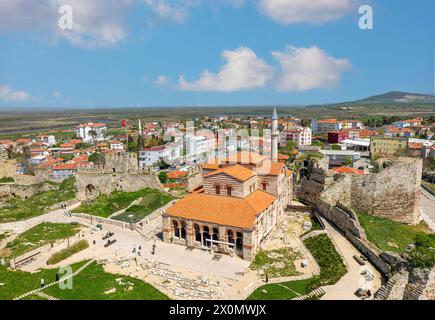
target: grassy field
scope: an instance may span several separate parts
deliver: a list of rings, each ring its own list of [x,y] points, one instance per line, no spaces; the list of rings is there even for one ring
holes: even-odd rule
[[[47,264],[52,265],[52,264],[56,264],[83,250],[84,250],[89,247],[89,243],[85,240],[80,240],[72,245],[60,251],[55,253],[48,259]]]
[[[320,286],[335,284],[346,272],[346,268],[339,253],[335,249],[334,245],[327,235],[322,234],[305,240],[304,243],[319,265],[321,271],[320,275],[306,280],[302,280],[273,284],[267,284],[256,289],[248,298],[248,300],[290,300],[300,295],[304,295],[309,293]]]
[[[58,299],[77,300],[164,300],[169,298],[166,295],[147,283],[131,277],[113,274],[104,272],[103,267],[94,262],[79,274],[73,278],[73,289],[61,289],[55,285],[44,290],[43,292]],[[40,280],[44,279],[46,284],[50,283],[55,281],[58,269],[43,269],[39,272],[33,273],[18,271],[12,271],[0,265],[0,277],[1,281],[4,285],[0,287],[0,300],[10,300],[32,290],[36,289],[40,287]],[[71,265],[74,272],[86,262],[84,261]],[[35,295],[31,295],[24,300],[39,300],[44,298]],[[104,293],[115,287],[116,292],[112,293]]]
[[[0,184],[9,183],[13,183],[15,180],[11,177],[4,177],[0,179]]]
[[[6,206],[0,208],[0,223],[24,220],[40,215],[45,213],[48,208],[55,204],[73,199],[75,198],[76,191],[75,184],[75,178],[70,178],[57,185],[56,183],[57,188],[54,190],[39,193],[32,196],[27,199],[18,198],[13,198],[7,201]]]
[[[44,292],[59,299],[74,300],[165,300],[169,298],[166,295],[147,283],[131,277],[113,274],[104,272],[103,267],[94,262],[79,274],[73,278],[73,290],[62,290],[57,286],[53,286],[44,290]]]
[[[128,192],[116,191],[109,195],[101,195],[91,202],[82,205],[74,210],[74,212],[85,213],[102,217],[108,217],[114,213],[128,207],[133,201],[143,197],[146,205],[142,205],[141,211],[137,213],[138,216],[145,215],[151,212],[155,209],[161,206],[161,203],[169,202],[172,198],[171,196],[160,192],[156,190],[147,188],[134,192]],[[127,215],[134,214],[132,213],[128,213]]]
[[[127,222],[138,222],[157,209],[162,207],[174,199],[171,195],[154,190],[154,192],[150,192],[144,196],[138,205],[134,205],[128,208],[125,213],[121,214],[117,216],[113,217],[113,219],[122,221]]]
[[[0,254],[3,257],[7,257],[18,256],[37,248],[49,243],[52,243],[58,240],[65,239],[73,236],[78,233],[80,229],[80,225],[76,224],[59,224],[46,222],[35,226],[20,235],[12,241],[8,243],[5,249]]]
[[[366,233],[368,240],[380,249],[382,250],[391,251],[399,253],[404,253],[407,245],[414,243],[415,236],[421,234],[425,234],[429,231],[427,225],[423,222],[415,226],[411,226],[390,220],[359,213],[358,212],[358,217],[361,224]]]
[[[258,252],[254,260],[251,264],[250,268],[254,270],[263,270],[270,278],[277,277],[281,277],[294,276],[299,275],[293,262],[301,256],[297,253],[293,252],[288,248],[282,248],[280,249],[266,251],[262,250]]]
[[[247,299],[250,300],[290,300],[295,298],[300,295],[304,295],[309,293],[308,286],[310,279],[306,280],[301,280],[297,281],[285,282],[277,284],[270,284],[262,286],[256,289]]]

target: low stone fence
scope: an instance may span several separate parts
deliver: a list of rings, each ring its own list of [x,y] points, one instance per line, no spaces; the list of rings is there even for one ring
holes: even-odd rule
[[[316,230],[312,231],[304,235],[300,238],[301,240],[302,241],[303,241],[309,238],[322,234],[326,234],[329,233],[325,230]]]
[[[348,240],[363,254],[367,257],[370,261],[385,277],[389,278],[391,275],[391,268],[389,264],[384,261],[381,257],[382,252],[378,250],[368,241],[364,239],[359,239],[349,232],[346,232],[345,235]]]
[[[42,254],[50,251],[53,245],[49,244],[45,244],[47,245],[42,246],[24,254],[17,257],[12,258],[10,261],[10,267],[15,270],[21,265],[26,262]]]
[[[73,216],[91,221],[88,223],[92,225],[99,224],[104,224],[111,225],[123,228],[130,228],[131,224],[129,223],[124,222],[107,218],[105,218],[83,213],[71,213],[72,215]]]
[[[151,224],[155,222],[156,220],[161,218],[162,213],[174,204],[177,200],[172,200],[164,206],[160,208],[155,210],[155,211],[148,215],[138,223],[139,225],[143,226]]]
[[[361,253],[365,255],[376,268],[387,278],[391,276],[391,266],[382,258],[382,252],[376,248],[366,239],[366,235],[363,229],[360,225],[357,217],[355,213],[340,206],[332,206],[320,200],[317,207],[318,212],[327,220],[339,229],[344,235]]]
[[[435,190],[434,192],[431,188],[424,184],[421,184],[421,187],[429,193],[434,196],[435,196]]]

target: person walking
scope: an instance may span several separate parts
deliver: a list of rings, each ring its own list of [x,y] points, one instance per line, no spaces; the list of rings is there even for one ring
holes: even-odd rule
[[[45,280],[42,278],[41,277],[40,286],[42,288],[46,287],[45,286]]]

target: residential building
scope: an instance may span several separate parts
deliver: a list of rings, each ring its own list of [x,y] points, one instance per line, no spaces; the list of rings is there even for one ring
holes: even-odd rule
[[[372,156],[392,156],[404,151],[407,149],[408,139],[404,137],[397,137],[391,138],[383,136],[372,136],[371,139],[370,150]]]
[[[97,141],[102,141],[105,137],[107,132],[107,128],[106,124],[100,123],[89,123],[85,124],[81,124],[75,128],[76,136],[80,138],[85,142],[90,143]]]
[[[38,140],[44,143],[49,146],[52,146],[56,144],[56,141],[55,136],[51,135],[40,135],[36,138],[38,138]]]
[[[54,180],[61,181],[70,177],[74,175],[77,171],[77,164],[73,163],[70,163],[66,164],[59,164],[55,165],[52,169],[52,176]]]
[[[392,124],[394,127],[404,129],[402,128],[411,127],[420,126],[422,123],[423,119],[421,118],[414,118],[416,119],[411,119],[400,121],[393,122]]]
[[[280,146],[282,147],[287,145],[288,141],[293,141],[295,142],[297,146],[307,145],[307,146],[311,145],[312,141],[312,132],[310,128],[306,127],[293,127],[295,128],[290,128],[280,133]]]
[[[163,160],[167,163],[171,164],[177,162],[181,157],[182,153],[182,149],[181,144],[175,143],[170,143],[170,144],[158,146],[147,148],[139,152],[139,164],[141,168],[156,165],[159,161],[163,161]]]
[[[329,168],[339,167],[343,166],[348,165],[348,161],[352,161],[352,166],[357,161],[361,159],[361,154],[362,153],[351,150],[320,150],[320,154],[321,153],[328,158],[329,164]]]
[[[110,140],[110,149],[112,149],[118,151],[124,151],[124,144],[120,141],[116,140],[112,140],[111,142]]]
[[[348,139],[349,137],[349,136],[348,132],[344,131],[332,131],[328,132],[328,142],[332,144],[336,144],[340,143],[344,140]]]

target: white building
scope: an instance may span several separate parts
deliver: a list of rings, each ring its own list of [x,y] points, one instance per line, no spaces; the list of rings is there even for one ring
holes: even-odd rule
[[[56,144],[56,141],[55,136],[51,135],[40,135],[39,137],[38,135],[38,140],[42,142],[43,142],[49,146],[52,146]]]
[[[123,151],[124,149],[124,144],[120,141],[116,140],[112,140],[111,142],[110,140],[110,149],[118,151]]]
[[[141,168],[154,165],[163,160],[167,163],[171,164],[179,160],[181,156],[182,152],[182,148],[180,144],[176,143],[170,143],[172,144],[163,145],[144,149],[144,150],[139,152],[139,164]]]
[[[77,137],[82,139],[84,142],[91,143],[91,142],[104,140],[105,137],[107,132],[107,128],[106,124],[100,123],[89,123],[85,124],[81,124],[75,128],[76,135]]]
[[[307,145],[311,145],[312,141],[312,132],[310,128],[306,127],[295,127],[284,131],[280,133],[280,146],[286,146],[286,145],[289,141],[293,141],[298,145],[296,146]]]

